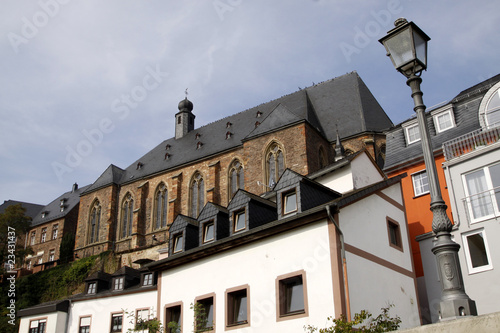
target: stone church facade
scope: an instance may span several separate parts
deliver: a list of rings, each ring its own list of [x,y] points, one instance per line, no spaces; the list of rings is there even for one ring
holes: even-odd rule
[[[111,164],[97,180],[81,194],[75,246],[75,255],[80,258],[110,250],[122,255],[122,264],[131,266],[135,262],[146,259],[158,260],[158,250],[168,247],[168,227],[179,214],[196,218],[207,202],[227,207],[234,193],[240,188],[255,194],[260,195],[271,190],[286,167],[304,176],[319,170],[334,162],[336,141],[341,141],[347,154],[365,149],[379,164],[383,163],[385,148],[384,130],[393,124],[355,71],[345,75],[301,90],[198,128],[195,127],[195,111],[192,103],[186,98],[179,103],[176,119],[175,136],[162,142],[124,170]]]

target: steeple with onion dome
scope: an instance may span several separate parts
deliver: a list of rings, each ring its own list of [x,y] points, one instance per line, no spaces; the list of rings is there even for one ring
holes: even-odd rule
[[[175,115],[176,119],[175,121],[176,125],[175,130],[175,139],[179,139],[186,135],[186,134],[194,129],[194,122],[195,116],[192,112],[193,108],[193,103],[187,99],[187,89],[185,90],[186,95],[185,99],[179,102],[178,106],[179,112]]]

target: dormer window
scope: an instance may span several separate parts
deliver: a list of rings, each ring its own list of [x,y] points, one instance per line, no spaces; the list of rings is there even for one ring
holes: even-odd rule
[[[90,282],[89,284],[88,282],[87,293],[88,294],[95,294],[96,292],[97,282]]]
[[[66,199],[61,199],[60,202],[60,211],[63,212],[65,208],[65,203]]]
[[[283,215],[289,214],[297,211],[297,195],[295,190],[283,194],[282,200],[283,206]]]
[[[203,243],[207,243],[213,241],[215,238],[215,233],[214,222],[208,222],[203,225]]]
[[[258,118],[262,116],[262,112],[261,111],[257,111],[256,116]]]
[[[406,127],[404,127],[406,140],[407,141],[407,145],[420,141],[420,134],[418,126],[418,124],[414,124]]]
[[[41,218],[45,218],[47,216],[48,212],[47,211],[43,211],[41,214]]]
[[[138,162],[137,165],[136,170],[141,170],[144,164],[140,162]]]
[[[204,145],[203,144],[201,141],[197,143],[197,149],[202,149],[200,148]]]
[[[169,159],[171,155],[167,152],[165,155],[164,160],[169,160]]]
[[[255,128],[257,128],[261,123],[258,121],[256,121],[255,124]]]
[[[124,286],[124,278],[123,276],[121,277],[116,277],[114,280],[113,286],[113,290],[123,290]]]
[[[231,122],[227,122],[226,127],[226,128],[230,128],[232,125],[232,123]]]
[[[195,138],[195,140],[199,139],[201,136],[201,134],[200,133],[196,133]]]
[[[170,150],[171,146],[170,144],[167,144],[165,148],[167,149],[165,150]]]
[[[246,215],[245,210],[240,210],[242,211],[235,212],[234,215],[234,232],[237,232],[245,229],[246,227]]]
[[[451,128],[455,127],[452,110],[450,108],[449,110],[442,112],[439,113],[433,116],[434,121],[437,134],[445,131]]]
[[[232,134],[229,130],[226,134],[226,140],[232,137]]]
[[[175,235],[173,239],[173,253],[175,253],[182,252],[183,248],[183,235],[181,234],[177,234],[179,235]]]
[[[145,286],[149,286],[153,285],[153,273],[147,273],[143,275],[143,281],[142,285]]]

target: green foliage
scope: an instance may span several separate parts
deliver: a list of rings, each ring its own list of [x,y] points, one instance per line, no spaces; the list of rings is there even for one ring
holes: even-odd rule
[[[75,241],[75,235],[72,233],[66,233],[62,238],[59,251],[60,255],[59,256],[59,260],[60,264],[64,264],[70,262],[73,258],[73,252]]]
[[[211,323],[208,322],[208,318],[205,307],[202,303],[198,302],[194,303],[190,303],[190,310],[191,308],[194,312],[194,332],[196,333],[201,332],[208,331],[213,329],[213,322]]]
[[[146,329],[148,333],[160,333],[164,332],[164,330],[161,321],[157,319],[154,315],[149,315],[148,318],[136,318],[136,315],[126,310],[123,310],[124,312],[130,320],[130,323],[135,327],[132,329],[128,328],[127,332],[141,332]],[[150,313],[154,313],[154,309],[152,307]]]
[[[25,215],[26,209],[21,206],[21,204],[15,204],[17,205],[12,205],[6,208],[4,212],[0,214],[0,262],[2,263],[9,262],[13,264],[16,263],[21,263],[26,255],[32,253],[30,247],[26,250],[24,249],[24,245],[17,241],[20,236],[24,236],[30,227],[31,221],[31,217]],[[4,274],[4,265],[0,265],[0,274]]]
[[[172,321],[167,324],[168,332],[171,333],[179,333],[181,331],[181,327],[180,324],[174,321]]]
[[[353,321],[348,322],[343,314],[340,319],[335,319],[332,317],[327,317],[328,321],[332,320],[332,325],[329,327],[320,329],[310,325],[304,326],[304,330],[308,333],[347,333],[356,332],[371,333],[390,332],[398,329],[402,320],[397,316],[393,318],[389,316],[389,309],[395,305],[391,304],[386,307],[381,309],[382,311],[375,319],[370,312],[363,310],[359,313],[355,313]]]

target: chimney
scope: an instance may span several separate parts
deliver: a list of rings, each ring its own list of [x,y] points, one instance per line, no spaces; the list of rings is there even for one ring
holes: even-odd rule
[[[71,192],[73,193],[77,191],[78,189],[78,184],[76,183],[74,183],[72,187],[72,191]]]

